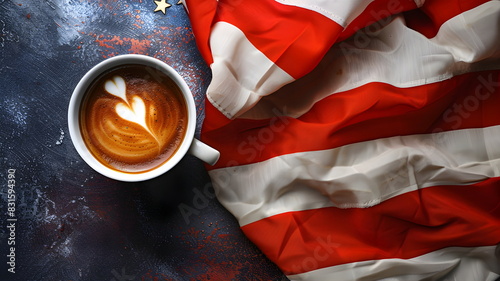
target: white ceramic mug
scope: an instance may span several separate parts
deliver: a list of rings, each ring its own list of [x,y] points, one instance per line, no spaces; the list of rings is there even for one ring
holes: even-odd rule
[[[198,140],[194,136],[196,125],[196,109],[192,93],[183,78],[171,67],[165,63],[157,59],[143,55],[127,54],[129,55],[121,55],[110,58],[96,65],[87,72],[77,85],[73,92],[68,109],[68,123],[71,139],[77,151],[86,163],[96,171],[103,175],[113,179],[130,182],[143,181],[156,177],[168,171],[176,165],[184,156],[188,152],[207,163],[211,165],[216,163],[220,155],[218,151]],[[185,136],[176,152],[167,161],[151,170],[139,173],[131,173],[123,172],[108,167],[103,164],[94,157],[87,147],[83,139],[80,128],[80,109],[82,101],[87,90],[93,81],[103,73],[107,71],[123,65],[129,65],[134,64],[148,66],[169,76],[177,85],[180,89],[187,105],[188,121]]]

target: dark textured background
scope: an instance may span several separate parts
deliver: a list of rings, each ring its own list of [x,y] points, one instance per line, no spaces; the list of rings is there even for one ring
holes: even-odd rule
[[[91,170],[80,158],[72,145],[67,128],[66,112],[72,90],[87,70],[106,58],[125,53],[139,53],[159,58],[172,66],[185,78],[195,97],[199,117],[197,131],[199,135],[203,112],[204,92],[210,79],[210,72],[197,51],[187,15],[182,5],[173,5],[165,14],[152,12],[156,7],[154,1],[72,0],[37,1],[33,0],[0,0],[0,264],[0,280],[276,280],[286,280],[277,268],[262,255],[242,234],[235,220],[216,200],[203,164],[192,156],[186,156],[175,169],[152,181],[132,184],[107,179]],[[8,273],[8,244],[7,211],[8,169],[15,169],[16,213],[15,246],[16,263],[15,274]]]

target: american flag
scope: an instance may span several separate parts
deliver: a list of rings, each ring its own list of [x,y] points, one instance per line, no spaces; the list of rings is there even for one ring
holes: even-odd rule
[[[221,159],[209,171],[219,201],[237,218],[243,232],[292,280],[497,280],[500,272],[500,1],[459,0],[185,0],[199,49],[212,71],[212,79],[208,89],[202,140],[221,151]]]

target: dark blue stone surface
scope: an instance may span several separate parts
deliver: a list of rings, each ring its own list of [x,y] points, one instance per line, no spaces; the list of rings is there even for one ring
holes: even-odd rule
[[[235,220],[216,200],[205,168],[198,159],[187,156],[172,171],[151,181],[133,184],[114,181],[97,174],[83,162],[72,145],[67,127],[67,109],[72,91],[79,80],[92,66],[109,57],[129,53],[147,54],[167,62],[185,78],[194,95],[198,111],[198,135],[203,121],[204,93],[210,80],[210,71],[198,52],[184,6],[173,3],[166,13],[154,12],[155,1],[69,0],[0,0],[0,258],[0,280],[275,280],[286,280],[278,269],[243,236]],[[13,175],[15,182],[9,182],[15,194],[15,216],[8,216],[9,174]],[[15,250],[15,273],[8,272],[11,248]],[[13,222],[16,230],[7,227]],[[13,239],[16,245],[7,245]]]

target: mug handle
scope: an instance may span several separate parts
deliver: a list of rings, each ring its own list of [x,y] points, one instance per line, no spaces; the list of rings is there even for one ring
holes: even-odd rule
[[[189,149],[189,153],[210,165],[214,165],[218,160],[220,156],[220,152],[195,138],[194,137],[191,145]]]

